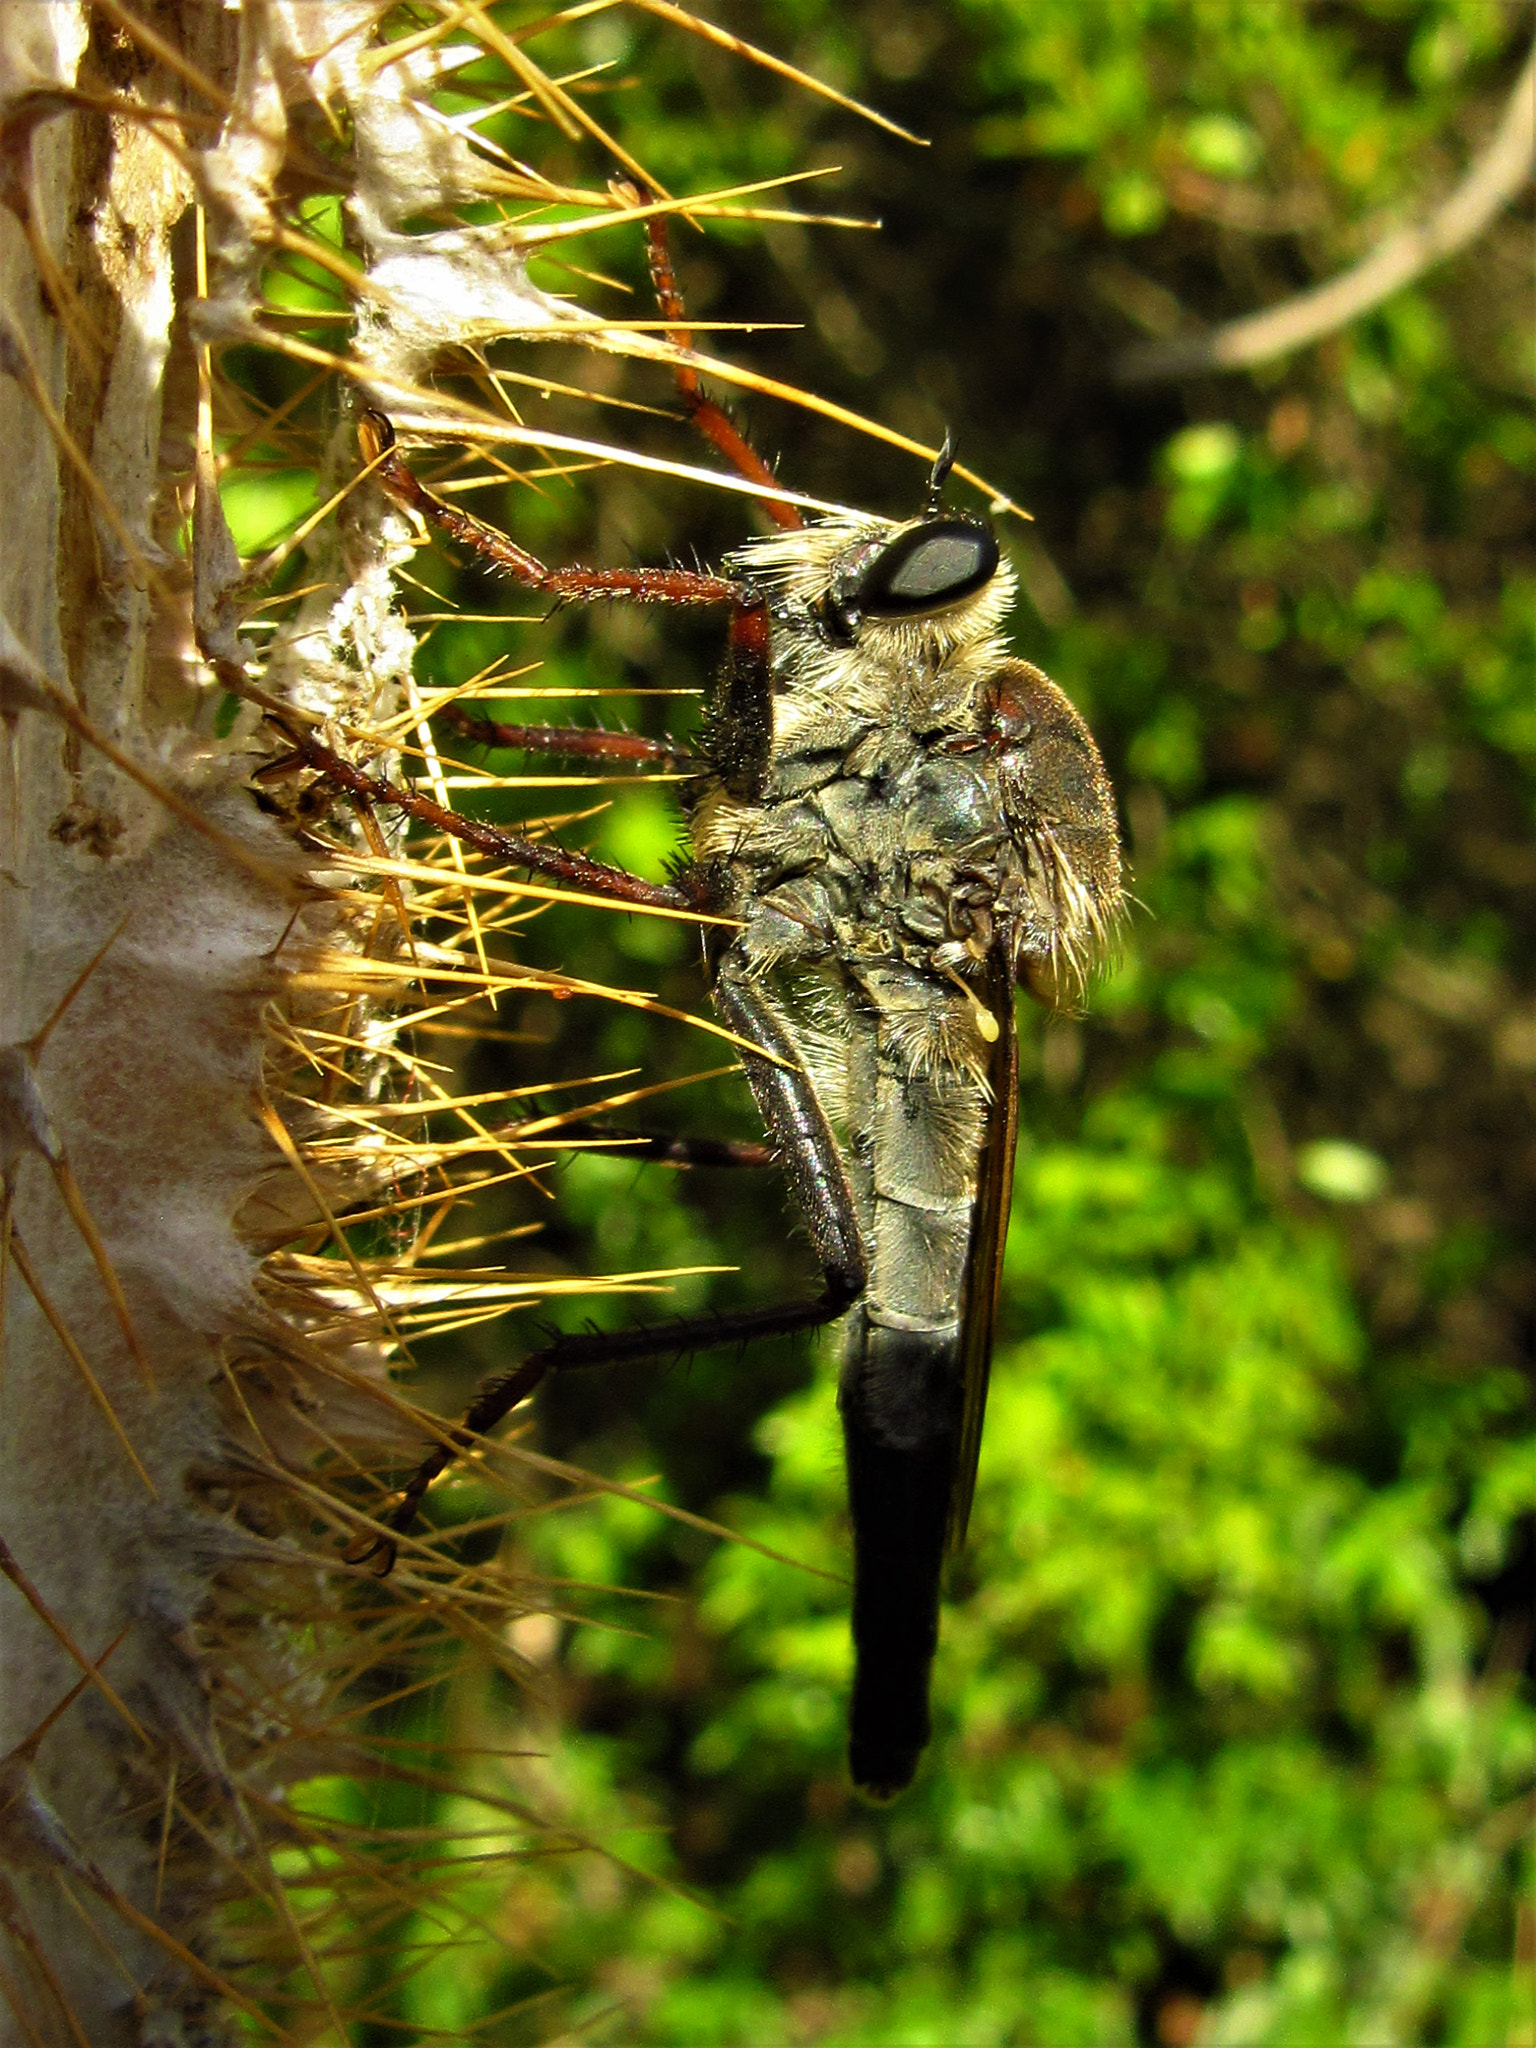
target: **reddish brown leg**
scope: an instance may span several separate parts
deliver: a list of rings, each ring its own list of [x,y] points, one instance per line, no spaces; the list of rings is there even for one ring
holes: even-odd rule
[[[550,568],[501,532],[435,495],[423,484],[397,452],[393,427],[382,414],[369,410],[358,421],[358,441],[364,457],[391,498],[530,587],[559,598],[594,600],[609,599],[689,605],[739,604],[744,594],[741,584],[730,578],[670,568],[598,569],[576,566]]]
[[[810,1081],[796,1058],[792,1040],[771,1005],[742,977],[722,974],[715,986],[716,1006],[727,1025],[761,1049],[743,1061],[773,1148],[784,1163],[822,1272],[822,1293],[816,1299],[721,1315],[702,1315],[614,1332],[589,1331],[560,1336],[484,1387],[462,1421],[429,1454],[409,1480],[385,1525],[397,1535],[407,1532],[431,1483],[464,1451],[470,1450],[553,1372],[660,1358],[818,1328],[842,1315],[864,1290],[868,1267],[854,1200],[836,1141]],[[351,1553],[354,1563],[376,1556],[381,1575],[392,1569],[397,1546],[381,1537],[361,1553]]]
[[[552,1136],[562,1140],[575,1139],[581,1152],[632,1159],[638,1163],[667,1165],[686,1170],[698,1168],[764,1169],[779,1163],[773,1149],[761,1141],[713,1139],[624,1129],[592,1121],[578,1120],[560,1124]]]
[[[609,732],[598,729],[509,724],[472,714],[460,706],[450,705],[438,714],[441,721],[467,739],[484,746],[571,757],[679,766],[697,766],[695,750],[676,741],[652,739],[638,734]]]
[[[611,901],[648,909],[697,910],[702,907],[700,893],[684,884],[658,884],[560,847],[526,839],[447,809],[407,787],[390,783],[355,766],[308,732],[283,725],[299,759],[321,773],[330,784],[368,802],[393,807],[499,860],[565,882]]]
[[[773,471],[719,405],[705,393],[698,373],[690,364],[673,365],[675,385],[693,423],[742,475],[759,484],[772,485],[777,481]],[[693,337],[686,323],[686,310],[670,255],[667,222],[664,216],[651,216],[646,223],[648,262],[653,291],[663,318],[677,323],[667,330],[667,339],[677,348],[693,351]],[[784,530],[797,530],[805,524],[799,509],[784,500],[770,498],[763,501],[769,517]],[[637,206],[649,204],[654,196],[632,180],[616,180],[615,189]]]

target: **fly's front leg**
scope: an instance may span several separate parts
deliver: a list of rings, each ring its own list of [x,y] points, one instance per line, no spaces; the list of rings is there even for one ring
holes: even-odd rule
[[[673,568],[608,569],[577,566],[551,568],[502,533],[433,493],[416,475],[397,450],[394,428],[383,414],[369,410],[358,420],[359,447],[382,487],[399,504],[533,590],[572,601],[614,599],[682,605],[730,605],[740,602],[744,593],[738,581],[716,575]]]
[[[773,471],[718,403],[706,395],[698,372],[690,363],[673,364],[674,383],[691,420],[703,436],[725,456],[742,476],[768,486],[776,481]],[[648,264],[653,291],[663,317],[677,324],[668,328],[666,339],[675,347],[692,353],[693,341],[671,257],[666,216],[652,215],[646,222]],[[769,497],[762,502],[770,518],[784,530],[799,530],[805,522],[798,509],[786,501]],[[610,188],[630,203],[642,206],[651,204],[654,196],[634,179],[619,179]]]
[[[834,1136],[811,1083],[801,1067],[791,1035],[765,993],[731,965],[729,954],[713,993],[722,1021],[765,1054],[743,1053],[743,1063],[775,1156],[786,1172],[823,1272],[823,1292],[813,1300],[727,1314],[687,1317],[619,1332],[584,1332],[561,1336],[485,1387],[460,1424],[417,1468],[387,1520],[396,1536],[408,1531],[431,1484],[462,1452],[469,1451],[552,1373],[664,1357],[814,1329],[841,1317],[865,1289],[866,1263],[854,1202]],[[383,1538],[363,1555],[377,1558],[386,1574],[394,1562],[395,1544]]]

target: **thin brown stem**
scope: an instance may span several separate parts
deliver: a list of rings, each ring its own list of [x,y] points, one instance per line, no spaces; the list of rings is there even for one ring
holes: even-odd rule
[[[1536,156],[1536,49],[1533,45],[1491,140],[1458,186],[1426,220],[1390,234],[1362,260],[1333,279],[1270,308],[1202,333],[1136,346],[1119,357],[1113,372],[1116,382],[1133,385],[1261,364],[1310,344],[1346,326],[1475,240],[1504,208],[1528,186]]]

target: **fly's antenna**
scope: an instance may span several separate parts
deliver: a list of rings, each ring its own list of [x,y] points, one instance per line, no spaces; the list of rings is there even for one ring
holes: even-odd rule
[[[943,491],[954,462],[956,452],[952,432],[947,428],[942,444],[932,466],[927,492],[926,511],[929,516],[936,515],[940,510]]]

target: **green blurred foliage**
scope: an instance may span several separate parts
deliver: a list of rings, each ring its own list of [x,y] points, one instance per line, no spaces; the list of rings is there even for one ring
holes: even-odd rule
[[[970,1546],[955,1572],[934,1684],[937,1736],[917,1787],[887,1811],[859,1806],[845,1788],[846,1546],[830,1344],[590,1376],[540,1396],[545,1447],[725,1523],[778,1558],[611,1499],[516,1527],[512,1562],[570,1585],[574,1620],[530,1641],[550,1756],[529,1774],[545,1807],[621,1855],[486,1875],[485,1918],[526,1960],[457,1951],[423,1967],[405,2024],[467,2030],[475,2015],[566,1986],[511,2026],[676,2048],[816,2042],[843,2048],[1286,2048],[1536,2040],[1536,1715],[1533,1711],[1536,938],[1536,572],[1528,208],[1352,329],[1257,373],[1126,392],[1111,381],[1115,354],[1139,337],[1244,314],[1329,275],[1455,183],[1521,63],[1524,19],[1485,0],[956,0],[774,0],[718,17],[932,137],[920,153],[728,57],[616,12],[569,31],[570,54],[623,84],[599,109],[674,191],[836,162],[827,207],[883,215],[879,237],[779,226],[677,238],[695,313],[805,322],[751,343],[751,361],[933,441],[949,421],[980,468],[1034,509],[1037,526],[1009,531],[1023,577],[1018,639],[1090,716],[1123,799],[1137,907],[1124,957],[1082,1018],[1026,1018],[1021,1146],[1000,1338]],[[558,1271],[740,1262],[742,1275],[679,1283],[676,1306],[758,1299],[811,1283],[782,1194],[587,1159],[562,1168],[537,1254]],[[741,511],[614,477],[591,501],[519,494],[507,508],[529,546],[614,561],[731,545]],[[635,1012],[543,1003],[514,1021],[542,1043],[483,1056],[508,1079],[715,1066],[709,1041]],[[562,620],[517,655],[546,661],[539,686],[704,685],[710,631],[654,615]],[[697,1007],[701,982],[685,931],[559,910],[527,935],[552,963]],[[755,406],[750,423],[796,485],[899,510],[919,489],[917,466],[805,418]],[[656,874],[679,845],[676,815],[649,792],[570,834]],[[753,1131],[740,1083],[709,1083],[655,1106],[677,1129]],[[424,670],[460,678],[508,645],[495,627],[436,634]],[[485,1485],[462,1478],[435,1497],[444,1519],[487,1512]],[[488,1681],[472,1717],[483,1733],[513,1701]],[[606,239],[602,261],[638,284],[637,253]],[[476,1338],[460,1372],[500,1361]]]

